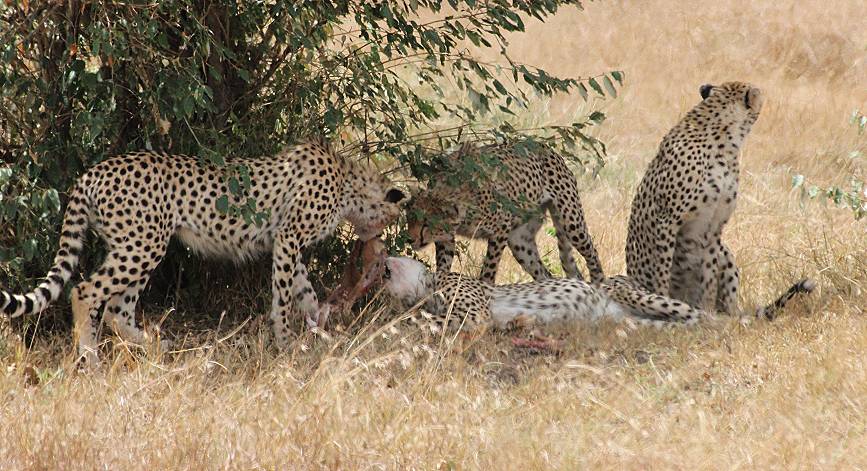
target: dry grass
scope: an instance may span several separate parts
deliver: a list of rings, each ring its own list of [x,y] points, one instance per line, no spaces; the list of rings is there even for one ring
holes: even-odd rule
[[[686,330],[630,330],[618,325],[577,326],[563,333],[569,343],[561,356],[536,356],[510,349],[506,336],[489,336],[458,351],[399,324],[399,332],[380,319],[352,337],[337,336],[335,343],[301,337],[288,352],[275,353],[257,321],[230,336],[237,323],[183,342],[191,351],[165,355],[129,351],[118,343],[107,355],[108,368],[92,374],[75,374],[65,355],[72,348],[67,337],[38,337],[34,348],[11,347],[1,354],[0,469],[110,469],[293,468],[393,469],[760,468],[862,468],[867,466],[867,341],[864,312],[867,295],[867,227],[844,212],[811,201],[803,205],[789,184],[795,172],[819,183],[846,183],[847,174],[864,174],[864,161],[846,157],[853,149],[867,153],[865,142],[846,121],[853,109],[867,109],[867,31],[862,27],[863,5],[856,1],[706,2],[702,1],[594,2],[584,14],[565,13],[546,26],[531,25],[529,34],[513,38],[512,51],[519,58],[566,75],[618,68],[627,72],[628,84],[619,100],[601,103],[611,119],[599,130],[611,153],[609,164],[598,180],[582,182],[590,227],[608,273],[622,272],[626,221],[632,193],[661,136],[697,98],[699,84],[734,79],[754,82],[765,89],[769,100],[744,152],[740,205],[724,236],[743,268],[743,305],[760,304],[802,274],[818,278],[821,289],[806,302],[794,305],[779,321],[744,326],[732,321]],[[564,99],[547,104],[551,119],[564,120],[581,109],[579,101]],[[501,282],[525,277],[511,260],[501,272]],[[539,239],[549,251],[554,242],[542,234]]]

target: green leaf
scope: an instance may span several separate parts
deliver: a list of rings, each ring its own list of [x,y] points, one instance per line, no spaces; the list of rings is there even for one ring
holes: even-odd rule
[[[792,177],[792,188],[797,188],[801,186],[804,182],[805,178],[803,175],[797,174]]]
[[[231,177],[228,181],[228,185],[230,192],[234,195],[239,195],[240,193],[240,184],[237,178],[233,177]]]
[[[603,81],[606,89],[611,97],[615,97],[617,96],[617,92],[611,80],[608,76],[605,76]]]
[[[599,95],[604,96],[604,93],[602,88],[595,78],[589,78],[588,83],[593,90],[597,92]]]
[[[480,35],[475,31],[471,30],[467,30],[466,32],[467,36],[476,47],[480,47],[481,45]]]
[[[480,93],[470,86],[468,84],[467,89],[469,97],[474,109],[478,111],[484,112],[488,111],[488,100],[486,96]]]
[[[181,108],[183,113],[185,117],[189,117],[193,114],[194,108],[195,102],[194,104],[194,99],[192,95],[185,95],[181,100]]]
[[[228,195],[224,195],[220,196],[216,201],[216,209],[222,214],[227,214],[229,210],[229,204]]]
[[[45,190],[44,197],[44,207],[53,213],[60,213],[60,202],[59,195],[56,189],[52,189]]]
[[[34,238],[30,238],[25,240],[22,246],[23,253],[25,261],[32,261],[37,252],[38,248],[38,241]]]
[[[588,91],[586,87],[583,83],[578,85],[578,89],[579,93],[584,100],[587,101],[589,97],[588,92]]]
[[[9,181],[12,177],[13,173],[12,168],[5,166],[0,166],[0,187]]]

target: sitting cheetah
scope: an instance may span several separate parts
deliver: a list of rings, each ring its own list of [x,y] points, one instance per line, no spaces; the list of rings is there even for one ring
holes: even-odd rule
[[[721,242],[721,232],[735,208],[739,173],[738,155],[745,139],[762,108],[763,99],[761,90],[745,83],[729,82],[718,86],[704,85],[700,88],[701,101],[666,135],[640,184],[631,208],[626,249],[627,272],[639,285],[652,292],[682,300],[692,306],[732,313],[736,310],[739,274],[730,250]],[[794,285],[790,290],[809,291],[816,284],[811,281]],[[761,310],[760,314],[771,317],[775,310]]]
[[[376,171],[339,157],[323,144],[311,143],[294,146],[269,159],[228,160],[227,165],[246,165],[252,178],[248,194],[257,201],[257,210],[269,214],[263,224],[256,225],[217,210],[216,201],[225,194],[233,205],[242,201],[230,195],[221,168],[201,164],[193,157],[152,152],[139,152],[111,158],[92,167],[78,179],[71,193],[62,228],[58,253],[46,279],[27,295],[16,295],[0,290],[0,309],[11,317],[40,312],[57,299],[79,261],[88,226],[94,228],[109,249],[101,266],[72,290],[72,307],[79,352],[87,361],[96,362],[97,332],[102,319],[99,308],[105,303],[105,319],[120,336],[137,343],[147,340],[134,316],[135,305],[151,273],[164,256],[171,236],[175,235],[190,248],[207,256],[221,256],[240,262],[273,251],[271,320],[277,341],[282,344],[288,338],[292,302],[311,326],[323,325],[328,313],[328,305],[320,308],[301,259],[302,249],[332,233],[341,220],[348,220],[363,241],[374,238],[399,215],[403,192],[394,188]]]
[[[705,312],[675,299],[651,293],[635,285],[628,277],[620,276],[608,278],[597,287],[582,280],[572,278],[550,279],[521,284],[499,285],[449,272],[432,273],[419,261],[404,257],[387,257],[385,290],[406,308],[424,301],[423,307],[432,317],[433,322],[445,327],[470,330],[491,324],[501,328],[519,317],[528,317],[542,323],[573,320],[593,320],[605,317],[616,319],[628,318],[637,323],[658,326],[673,324],[690,325],[707,316]],[[794,287],[762,311],[780,309],[799,291]]]
[[[436,247],[437,271],[450,271],[454,252],[454,236],[479,237],[488,239],[486,259],[480,276],[482,280],[493,282],[503,250],[508,245],[514,257],[535,280],[550,278],[550,274],[542,263],[535,240],[536,234],[543,223],[545,209],[550,211],[556,230],[561,263],[568,276],[581,278],[571,251],[573,246],[583,255],[592,279],[596,283],[604,278],[602,267],[587,228],[575,178],[561,156],[547,148],[541,148],[522,157],[513,145],[493,145],[477,148],[470,144],[466,144],[446,158],[449,167],[467,165],[495,167],[476,185],[472,182],[463,182],[457,185],[437,184],[412,199],[407,208],[410,237],[416,250],[434,241]],[[517,207],[517,212],[503,206],[502,197]],[[491,157],[497,158],[502,165],[482,163]],[[442,172],[442,179],[434,177],[434,181],[448,179],[448,173]]]

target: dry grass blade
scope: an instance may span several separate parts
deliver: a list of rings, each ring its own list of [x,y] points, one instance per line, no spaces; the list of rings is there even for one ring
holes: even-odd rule
[[[814,182],[846,184],[850,174],[864,171],[865,138],[846,122],[854,109],[867,109],[864,13],[863,2],[847,0],[720,1],[608,0],[586,4],[584,13],[564,11],[546,25],[527,22],[528,34],[511,36],[510,53],[517,59],[564,75],[623,69],[628,79],[617,100],[600,103],[609,118],[597,131],[611,153],[597,179],[579,179],[588,223],[607,273],[622,273],[626,224],[632,194],[661,137],[698,98],[698,86],[732,79],[753,82],[767,91],[768,102],[744,149],[738,207],[723,235],[741,267],[742,305],[761,306],[802,275],[817,278],[818,292],[790,306],[776,321],[742,324],[727,318],[691,329],[632,329],[609,323],[570,326],[552,333],[565,340],[558,355],[533,355],[511,348],[509,335],[489,333],[458,353],[447,334],[425,335],[375,300],[346,331],[333,330],[331,343],[303,333],[284,351],[272,347],[262,318],[242,323],[252,313],[245,298],[225,307],[240,326],[223,331],[165,326],[182,341],[169,356],[111,341],[101,371],[75,373],[68,336],[38,333],[27,347],[7,331],[0,342],[0,469],[864,469],[867,465],[867,338],[864,334],[867,291],[867,226],[846,212],[801,199],[791,188],[792,174],[801,173]],[[543,122],[566,122],[585,109],[580,97],[562,97],[519,114],[525,128]],[[528,279],[513,260],[505,256],[499,283]],[[473,241],[465,269],[475,275],[485,246]],[[556,240],[542,230],[538,238],[541,253],[556,260]]]

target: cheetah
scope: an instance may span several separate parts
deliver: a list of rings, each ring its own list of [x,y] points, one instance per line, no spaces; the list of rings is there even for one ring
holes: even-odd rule
[[[470,331],[491,326],[502,328],[519,318],[528,318],[543,324],[564,321],[611,319],[618,320],[628,319],[637,324],[659,327],[669,325],[692,325],[708,317],[708,313],[678,300],[652,293],[640,287],[628,277],[620,275],[608,278],[598,286],[575,278],[548,279],[526,283],[498,285],[452,272],[430,272],[424,264],[409,257],[388,257],[385,261],[385,291],[405,309],[423,302],[423,310],[430,316],[433,323],[443,328]],[[763,310],[784,306],[800,289],[795,286]]]
[[[738,188],[740,150],[762,108],[763,95],[760,89],[746,83],[728,82],[718,86],[704,85],[700,87],[701,101],[664,137],[640,184],[631,208],[626,247],[627,274],[639,285],[651,292],[681,300],[692,306],[732,314],[736,312],[739,273],[731,252],[721,241],[722,230],[735,208]],[[816,284],[810,280],[804,280],[791,287],[788,292],[809,292]],[[772,304],[760,310],[759,314],[771,319],[782,306]]]
[[[123,339],[142,344],[149,339],[135,319],[135,305],[153,270],[161,262],[173,234],[191,249],[206,256],[227,258],[241,263],[271,251],[272,255],[272,302],[269,316],[278,345],[287,342],[293,305],[311,327],[324,325],[330,306],[320,306],[301,258],[302,249],[332,233],[342,220],[350,221],[361,241],[375,238],[398,217],[405,194],[390,184],[378,171],[338,156],[325,144],[318,141],[294,145],[267,159],[226,159],[227,166],[244,165],[249,169],[250,183],[246,196],[256,199],[256,209],[268,215],[260,225],[217,209],[217,200],[227,194],[231,204],[241,204],[243,199],[230,193],[221,168],[200,162],[194,157],[156,152],[136,152],[111,158],[92,167],[77,180],[72,190],[62,226],[58,251],[46,279],[30,292],[21,296],[0,289],[0,310],[11,317],[40,312],[59,297],[78,264],[88,227],[93,228],[105,243],[108,252],[100,267],[72,289],[71,300],[79,356],[89,363],[97,362],[98,330],[104,320]]]
[[[487,239],[487,253],[480,277],[484,281],[494,282],[502,252],[507,245],[521,266],[537,281],[552,277],[541,261],[535,237],[544,220],[544,210],[550,211],[556,232],[561,263],[567,276],[581,278],[571,251],[574,246],[584,258],[592,281],[598,282],[604,278],[603,269],[587,228],[575,178],[560,155],[545,147],[526,151],[526,157],[513,144],[490,145],[479,148],[465,143],[461,148],[445,158],[450,169],[433,179],[435,184],[415,197],[407,204],[408,233],[414,249],[418,250],[431,243],[435,243],[437,271],[450,271],[454,252],[454,234]],[[446,180],[453,168],[470,165],[494,167],[478,182],[461,182],[455,186],[447,183],[436,184],[437,180]],[[503,198],[517,207],[517,211],[503,205]],[[494,159],[494,164],[484,163]]]

